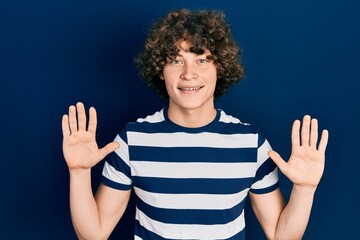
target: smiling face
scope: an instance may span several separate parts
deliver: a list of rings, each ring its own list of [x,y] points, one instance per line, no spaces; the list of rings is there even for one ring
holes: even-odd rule
[[[210,50],[205,50],[204,54],[197,54],[190,51],[191,45],[185,41],[181,41],[178,45],[179,52],[175,59],[173,60],[168,59],[164,66],[162,74],[160,78],[165,81],[166,88],[169,96],[169,110],[174,111],[179,111],[181,112],[198,110],[203,113],[207,111],[211,114],[214,110],[214,94],[217,78],[216,64],[212,60],[208,60],[207,56],[211,55]]]

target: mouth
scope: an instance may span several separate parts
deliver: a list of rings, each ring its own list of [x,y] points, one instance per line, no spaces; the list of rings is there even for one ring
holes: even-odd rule
[[[204,87],[202,86],[197,86],[195,87],[179,87],[178,89],[182,91],[189,92],[196,91]]]

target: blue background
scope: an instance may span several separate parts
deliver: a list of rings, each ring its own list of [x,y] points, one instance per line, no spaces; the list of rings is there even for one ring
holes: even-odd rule
[[[134,55],[139,51],[147,30],[153,20],[173,9],[186,7],[192,9],[217,9],[225,12],[235,38],[242,45],[246,77],[225,96],[219,99],[216,104],[227,112],[255,125],[269,140],[274,148],[287,158],[290,153],[290,133],[292,121],[306,114],[319,118],[321,128],[328,128],[330,133],[325,172],[316,194],[311,218],[304,239],[351,239],[358,231],[359,203],[354,195],[357,191],[359,161],[358,156],[359,141],[360,31],[360,1],[329,0],[325,1],[189,1],[80,1],[76,0],[32,1],[3,1],[0,4],[0,92],[1,111],[0,180],[1,184],[0,213],[0,239],[75,239],[69,212],[68,194],[69,176],[62,154],[61,118],[70,104],[82,101],[88,106],[95,106],[99,112],[97,141],[101,147],[112,140],[125,123],[154,112],[164,105],[157,97],[138,77],[132,63]],[[132,204],[109,239],[131,239],[133,208]],[[265,239],[263,234],[251,210],[247,207],[247,239]],[[100,182],[102,163],[93,168],[93,186],[95,190]],[[289,195],[292,186],[287,179],[281,176],[281,187],[286,199]]]

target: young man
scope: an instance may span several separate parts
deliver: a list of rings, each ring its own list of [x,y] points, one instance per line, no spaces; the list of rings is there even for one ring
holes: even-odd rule
[[[224,94],[229,87],[239,81],[244,72],[238,58],[239,50],[231,36],[229,27],[222,14],[216,12],[179,10],[172,12],[156,23],[150,31],[143,51],[136,59],[142,78],[164,98],[168,98],[168,106],[152,115],[129,124],[116,136],[115,141],[99,150],[95,140],[96,124],[96,110],[90,107],[88,129],[84,105],[80,103],[69,107],[69,114],[63,116],[63,150],[70,174],[70,197],[72,220],[79,239],[106,239],[110,234],[125,211],[130,195],[130,191],[134,190],[136,198],[135,239],[245,239],[244,203],[249,193],[254,211],[268,239],[301,239],[309,218],[314,194],[323,172],[328,133],[325,129],[318,146],[317,120],[305,115],[300,131],[300,121],[295,120],[292,131],[292,153],[287,163],[276,152],[272,151],[267,140],[252,127],[214,107],[215,98]],[[103,169],[103,180],[94,198],[91,188],[91,168],[108,155]],[[284,203],[278,184],[277,166],[294,184],[288,204]]]

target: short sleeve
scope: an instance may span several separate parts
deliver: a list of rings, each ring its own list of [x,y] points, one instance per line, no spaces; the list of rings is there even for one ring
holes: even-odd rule
[[[257,162],[258,168],[252,185],[250,191],[257,194],[262,194],[270,192],[274,190],[279,187],[278,170],[276,164],[272,161],[268,155],[268,152],[272,149],[269,143],[263,136],[259,134],[258,143],[257,158]]]
[[[129,161],[129,153],[126,135],[126,130],[122,130],[115,138],[114,141],[118,142],[121,145],[118,149],[111,153],[107,156],[104,165],[102,175],[102,183],[107,186],[120,190],[130,190],[132,187],[131,173]]]

